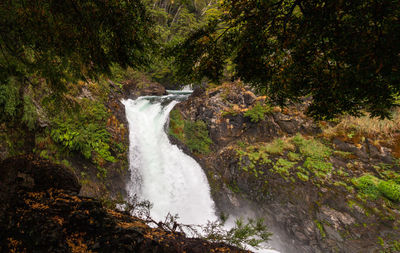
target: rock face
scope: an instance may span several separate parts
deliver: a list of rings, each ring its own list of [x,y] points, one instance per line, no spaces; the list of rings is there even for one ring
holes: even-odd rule
[[[179,111],[185,120],[193,121],[202,120],[207,124],[209,135],[213,143],[209,154],[193,153],[175,138],[170,138],[187,153],[195,158],[202,166],[208,177],[213,197],[219,210],[226,213],[236,212],[237,216],[250,207],[257,216],[265,218],[275,236],[276,247],[285,253],[314,252],[400,252],[400,211],[399,202],[389,200],[381,195],[375,199],[369,198],[354,184],[354,180],[367,173],[375,176],[381,180],[391,179],[383,174],[389,171],[395,175],[400,172],[400,166],[396,164],[388,148],[377,148],[368,137],[352,142],[342,136],[327,137],[319,126],[303,114],[307,101],[300,105],[292,105],[287,108],[269,107],[258,120],[246,112],[253,109],[257,103],[264,101],[265,97],[258,97],[240,84],[226,84],[213,89],[195,91],[189,99],[177,105],[175,109]],[[383,162],[388,166],[386,172],[379,168]]]
[[[165,95],[166,91],[165,87],[158,83],[154,82],[151,81],[144,77],[141,78],[143,79],[134,79],[128,80],[123,83],[123,93],[125,98],[131,98],[141,96],[158,96]]]
[[[151,228],[143,221],[126,213],[104,208],[100,202],[92,198],[78,196],[80,187],[74,174],[61,166],[55,165],[43,160],[37,160],[32,157],[17,157],[4,160],[0,165],[1,173],[0,183],[1,189],[1,203],[7,205],[2,205],[0,225],[0,252],[156,252],[246,252],[237,248],[219,243],[211,243],[200,239],[188,238],[179,233],[169,232],[159,228]]]
[[[28,155],[24,156],[12,157],[0,162],[0,201],[1,205],[0,212],[0,219],[4,216],[4,212],[9,206],[11,202],[17,198],[17,193],[19,190],[30,191],[40,191],[50,189],[50,188],[59,189],[75,194],[79,193],[81,186],[73,172],[60,165],[55,165],[45,160],[38,160],[31,156]]]

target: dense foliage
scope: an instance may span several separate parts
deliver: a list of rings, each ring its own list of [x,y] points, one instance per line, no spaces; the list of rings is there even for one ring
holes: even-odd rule
[[[400,91],[400,77],[399,73],[400,57],[400,24],[398,18],[400,14],[400,5],[394,0],[367,1],[361,0],[350,1],[328,0],[311,1],[293,0],[238,1],[224,0],[221,5],[222,14],[193,33],[182,43],[175,48],[174,52],[178,66],[178,74],[188,82],[199,81],[204,77],[214,81],[218,80],[223,76],[225,66],[234,64],[234,75],[251,84],[260,91],[266,93],[278,103],[285,104],[288,100],[311,95],[314,99],[307,113],[319,118],[331,117],[345,112],[356,115],[364,109],[370,112],[372,116],[390,117],[390,110],[395,104]]]
[[[104,161],[115,162],[115,158],[110,154],[110,147],[111,135],[106,129],[106,123],[109,116],[103,104],[85,99],[81,102],[82,108],[79,112],[72,114],[62,114],[54,118],[54,126],[51,130],[51,136],[54,141],[59,143],[69,150],[79,152],[87,159],[92,159],[98,164],[103,164]]]
[[[182,116],[178,110],[172,110],[170,115],[169,130],[169,134],[170,134],[185,144],[189,148],[191,152],[202,154],[208,154],[210,151],[210,145],[212,144],[212,140],[210,139],[208,130],[207,126],[204,122],[200,120],[196,121],[185,120]]]
[[[53,96],[61,91],[67,93],[66,84],[80,80],[98,79],[100,74],[110,74],[113,66],[118,65],[124,67],[130,66],[138,68],[149,64],[150,49],[154,46],[152,23],[144,5],[140,0],[126,1],[87,1],[75,0],[59,1],[55,0],[47,1],[8,0],[0,2],[0,122],[23,122],[30,129],[34,129],[36,122],[35,107],[32,101],[33,91],[40,89],[40,84],[46,82],[50,88],[47,92],[47,96]]]
[[[159,82],[168,88],[176,88],[183,82],[177,75],[177,71],[176,66],[173,62],[173,57],[167,53],[170,48],[182,41],[192,32],[203,25],[206,21],[217,14],[219,10],[216,7],[216,0],[199,0],[193,1],[179,0],[175,1],[171,0],[147,0],[147,4],[149,12],[154,23],[154,28],[157,35],[156,41],[160,47],[155,50],[150,67],[145,70],[150,77],[155,81]]]
[[[151,43],[151,24],[144,6],[140,1],[82,1],[78,0],[58,1],[40,1],[10,0],[1,2],[0,7],[0,80],[2,84],[12,77],[27,79],[32,75],[43,77],[55,85],[59,85],[66,81],[79,78],[96,77],[98,73],[109,72],[111,63],[117,63],[123,66],[140,66],[147,62],[146,51]]]

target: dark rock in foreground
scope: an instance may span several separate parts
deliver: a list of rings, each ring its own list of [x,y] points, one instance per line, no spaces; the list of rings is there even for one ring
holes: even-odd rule
[[[1,181],[1,201],[8,204],[2,206],[0,229],[0,252],[245,252],[239,249],[219,243],[212,243],[196,238],[187,238],[182,234],[149,227],[143,220],[115,210],[107,209],[96,199],[78,196],[80,187],[74,174],[61,166],[55,165],[43,160],[36,160],[32,157],[27,156],[8,159],[0,163]]]

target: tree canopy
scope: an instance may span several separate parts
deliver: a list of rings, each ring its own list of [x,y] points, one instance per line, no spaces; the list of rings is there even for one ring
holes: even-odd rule
[[[56,88],[61,88],[66,81],[96,77],[100,73],[107,73],[114,62],[124,67],[128,66],[137,67],[149,62],[148,51],[153,41],[152,30],[152,23],[143,4],[140,0],[111,1],[105,0],[48,0],[4,0],[0,4],[0,81],[3,86],[10,78],[27,79],[33,76],[45,78]]]
[[[193,33],[183,42],[174,48],[173,52],[178,69],[178,74],[188,82],[198,81],[205,77],[214,81],[220,80],[227,65],[233,66],[234,76],[256,87],[259,91],[269,95],[272,100],[280,104],[306,96],[312,96],[312,103],[308,110],[309,114],[317,118],[330,118],[343,113],[358,114],[362,111],[370,112],[371,116],[390,117],[390,110],[398,101],[400,89],[399,65],[400,61],[400,6],[396,0],[355,0],[349,1],[333,0],[224,0],[220,6],[221,14]]]

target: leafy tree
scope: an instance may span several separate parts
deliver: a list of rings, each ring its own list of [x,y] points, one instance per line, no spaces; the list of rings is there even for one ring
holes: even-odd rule
[[[0,2],[0,121],[9,121],[22,119],[32,129],[34,122],[34,116],[31,105],[26,93],[26,87],[30,86],[34,89],[45,79],[52,89],[50,93],[65,91],[66,84],[81,79],[95,79],[102,73],[110,74],[110,66],[117,64],[123,67],[129,66],[138,68],[148,64],[150,60],[149,53],[154,44],[154,36],[152,32],[152,23],[145,7],[140,0],[125,0],[117,1],[97,0],[68,0],[64,1],[56,0],[6,0]]]
[[[26,79],[33,75],[45,78],[55,86],[62,85],[63,82],[80,78],[94,78],[100,73],[108,73],[112,63],[117,63],[124,67],[128,66],[139,67],[148,62],[146,51],[153,40],[150,31],[151,23],[144,6],[139,0],[113,1],[102,0],[98,1],[69,0],[65,1],[53,0],[48,1],[38,0],[8,0],[0,2],[0,79],[2,84],[11,77],[20,77]]]
[[[312,96],[313,100],[307,112],[317,118],[330,118],[342,113],[357,115],[364,110],[370,112],[371,116],[390,117],[390,109],[396,105],[400,90],[399,66],[400,62],[400,6],[396,0],[356,0],[352,1],[326,0],[224,0],[220,7],[222,14],[191,34],[186,40],[178,45],[171,53],[176,56],[179,76],[187,82],[199,81],[205,77],[213,81],[220,80],[224,73],[224,68],[229,61],[233,63],[235,76],[251,84],[261,92],[268,94],[274,101],[282,105],[304,96]]]
[[[161,83],[169,88],[175,88],[179,82],[176,77],[176,67],[172,60],[172,57],[168,56],[165,52],[168,48],[183,40],[192,32],[203,25],[209,18],[214,16],[217,11],[216,6],[216,0],[198,0],[194,1],[178,0],[174,1],[168,0],[148,0],[147,4],[149,9],[150,14],[155,24],[154,28],[158,35],[157,41],[160,46],[156,51],[152,60],[152,64],[146,70],[153,80]]]

